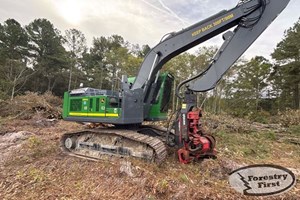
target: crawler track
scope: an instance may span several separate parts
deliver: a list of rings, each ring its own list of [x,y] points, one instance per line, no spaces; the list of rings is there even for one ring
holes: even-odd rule
[[[166,147],[163,141],[157,137],[155,137],[139,133],[134,130],[129,130],[110,128],[99,128],[97,129],[88,129],[64,134],[61,139],[60,144],[62,150],[69,155],[93,160],[106,159],[116,157],[133,157],[138,158],[152,162],[158,163],[162,163],[165,159],[167,155]]]

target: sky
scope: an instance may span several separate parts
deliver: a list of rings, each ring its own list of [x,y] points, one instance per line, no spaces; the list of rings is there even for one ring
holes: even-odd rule
[[[3,23],[6,19],[11,18],[15,19],[24,26],[38,18],[46,18],[58,29],[64,34],[65,30],[75,28],[83,32],[87,39],[88,45],[91,45],[94,37],[107,36],[114,34],[118,34],[131,43],[140,45],[147,44],[152,47],[158,43],[163,35],[170,32],[177,31],[209,17],[224,9],[228,10],[236,6],[239,0],[0,0],[0,23]],[[261,55],[269,58],[277,43],[283,39],[285,30],[292,26],[299,18],[300,0],[291,0],[288,6],[246,52],[243,57],[250,58],[256,55]],[[202,46],[219,46],[223,43],[220,35],[200,45]]]

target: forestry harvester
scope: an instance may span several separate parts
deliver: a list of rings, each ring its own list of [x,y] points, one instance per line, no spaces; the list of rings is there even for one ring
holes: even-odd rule
[[[234,9],[224,10],[204,20],[177,32],[170,33],[151,49],[145,57],[135,78],[128,78],[123,74],[119,91],[115,91],[90,88],[81,88],[69,91],[64,93],[63,118],[68,121],[108,124],[101,128],[81,130],[64,134],[61,139],[61,146],[64,152],[79,157],[91,159],[100,159],[110,157],[134,157],[159,163],[163,162],[167,155],[166,144],[176,148],[180,163],[188,163],[195,159],[216,156],[215,146],[216,142],[214,137],[204,131],[200,124],[201,110],[197,106],[195,92],[203,92],[213,89],[224,74],[272,22],[288,4],[290,0],[241,0]],[[178,112],[172,126],[165,128],[141,124],[145,121],[158,121],[167,119],[167,110],[173,84],[174,77],[167,73],[161,73],[162,66],[172,58],[199,44],[204,42],[223,32],[224,42],[213,58],[211,63],[204,71],[193,77],[180,83],[176,89],[178,97],[182,99],[181,108]],[[179,90],[184,86],[184,95],[180,97]]]

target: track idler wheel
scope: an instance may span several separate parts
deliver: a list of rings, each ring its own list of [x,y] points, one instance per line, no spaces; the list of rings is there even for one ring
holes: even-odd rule
[[[76,138],[66,138],[65,142],[64,143],[65,147],[68,149],[74,149],[76,146]]]

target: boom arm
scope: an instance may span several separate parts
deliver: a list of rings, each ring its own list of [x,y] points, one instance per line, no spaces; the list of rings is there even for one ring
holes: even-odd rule
[[[197,23],[176,33],[173,33],[153,48],[147,55],[144,60],[134,83],[131,88],[132,90],[140,88],[144,89],[144,102],[147,104],[151,96],[147,95],[151,89],[155,79],[159,71],[166,62],[177,55],[237,25],[238,25],[233,32],[229,31],[223,35],[224,43],[215,56],[211,65],[202,73],[195,77],[184,82],[193,81],[188,86],[189,89],[195,91],[206,91],[214,88],[216,84],[224,74],[231,66],[249,47],[287,5],[290,0],[243,0],[234,8],[227,11],[225,10],[203,21]]]
[[[196,80],[192,81],[188,86],[189,89],[193,91],[202,92],[207,91],[213,89],[224,74],[234,63],[250,46],[269,25],[286,6],[290,0],[269,0],[263,7],[262,14],[252,26],[250,21],[239,25],[232,33],[231,31],[224,34],[223,37],[225,41],[213,59],[213,61],[206,71],[206,69],[204,73],[200,74],[199,79],[196,75]],[[253,13],[246,17],[249,19],[256,17],[257,13]],[[250,26],[246,24],[250,22]]]

